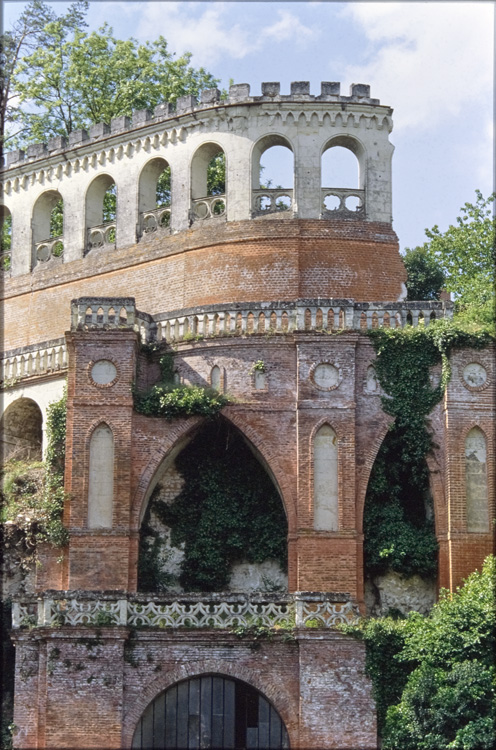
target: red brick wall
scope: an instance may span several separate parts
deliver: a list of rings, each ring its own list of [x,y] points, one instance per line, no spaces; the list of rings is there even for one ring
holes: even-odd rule
[[[132,636],[126,628],[63,628],[22,635],[17,639],[18,676],[14,722],[18,727],[13,745],[19,750],[38,747],[80,750],[88,748],[129,748],[137,722],[149,703],[161,692],[180,680],[212,672],[244,681],[261,691],[280,714],[287,728],[291,747],[309,750],[322,747],[339,749],[376,748],[375,710],[369,682],[364,673],[364,648],[362,643],[336,633],[319,630],[303,630],[296,633],[296,641],[288,642],[277,636],[269,641],[260,641],[255,650],[250,636],[241,639],[220,630],[182,631],[137,630]]]
[[[244,222],[216,225],[213,233],[207,226],[152,241],[143,241],[133,247],[122,250],[89,253],[84,259],[48,268],[38,267],[33,273],[7,280],[5,286],[5,350],[60,337],[70,327],[70,299],[84,296],[134,296],[139,309],[152,314],[204,304],[265,300],[290,300],[300,297],[318,297],[353,298],[359,301],[396,301],[407,274],[399,254],[396,236],[388,225],[365,222],[333,222],[304,220],[276,221],[266,222]]]

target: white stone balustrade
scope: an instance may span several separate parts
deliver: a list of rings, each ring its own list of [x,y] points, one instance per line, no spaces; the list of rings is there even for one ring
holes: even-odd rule
[[[141,234],[148,234],[166,231],[170,232],[171,207],[161,207],[154,210],[142,212],[140,216],[140,230]]]
[[[193,221],[215,218],[215,217],[226,216],[226,197],[224,194],[220,194],[194,199],[192,202],[191,217]]]
[[[125,598],[97,593],[76,597],[67,592],[62,596],[47,596],[34,600],[14,601],[12,607],[12,628],[17,629],[24,627],[85,626],[116,626],[167,628],[248,628],[252,626],[274,628],[311,627],[332,628],[339,624],[351,622],[359,616],[358,608],[346,595],[323,593],[297,593],[292,595],[262,594],[213,594],[209,595],[189,594],[162,596],[131,595]]]
[[[293,189],[257,189],[252,191],[252,216],[262,216],[271,213],[277,213],[285,211],[293,211]]]
[[[116,248],[116,222],[106,222],[106,223],[92,227],[87,230],[87,245],[86,252],[90,252],[91,250],[103,248],[108,249]]]
[[[353,218],[365,218],[366,214],[365,209],[365,190],[334,188],[322,188],[322,211],[321,216],[324,218],[330,218],[338,216],[342,218],[348,217]],[[330,207],[326,202],[327,198],[333,199],[337,205]]]
[[[64,248],[63,243],[63,236],[58,236],[35,243],[35,256],[37,262],[45,262],[49,260],[53,257],[62,257]]]
[[[235,334],[242,335],[316,330],[369,329],[383,327],[403,327],[407,325],[427,325],[433,320],[453,316],[453,303],[441,302],[355,303],[351,300],[320,299],[316,300],[299,300],[295,302],[269,302],[239,303],[232,307],[210,306],[200,309],[185,310],[154,316],[157,327],[157,340],[167,342]]]
[[[44,343],[17,351],[5,353],[0,363],[0,378],[4,385],[35,376],[44,375],[49,373],[67,370],[67,350],[64,338],[48,343]]]

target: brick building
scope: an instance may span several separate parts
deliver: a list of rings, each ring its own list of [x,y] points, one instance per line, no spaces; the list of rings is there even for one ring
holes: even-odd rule
[[[367,327],[421,325],[452,314],[450,302],[405,302],[405,273],[391,221],[391,109],[370,96],[369,86],[356,85],[343,97],[338,83],[323,83],[320,95],[310,95],[308,83],[292,83],[290,95],[281,95],[278,83],[264,83],[261,96],[250,96],[249,85],[233,85],[225,102],[216,90],[178,100],[175,110],[164,105],[82,131],[7,155],[3,175],[2,216],[12,216],[12,252],[4,270],[3,455],[22,449],[35,457],[43,448],[47,405],[68,390],[64,523],[70,535],[67,549],[42,548],[33,596],[18,596],[13,607],[13,639],[16,647],[15,748],[281,747],[304,748],[376,748],[375,712],[361,645],[334,628],[365,610],[362,516],[369,474],[392,419],[384,413]],[[175,383],[211,387],[230,396],[218,422],[247,448],[273,486],[287,522],[287,572],[273,560],[238,560],[223,591],[197,593],[180,584],[181,549],[169,542],[164,564],[172,582],[168,592],[144,590],[138,576],[145,522],[168,534],[149,510],[157,498],[170,505],[182,490],[184,480],[176,463],[186,448],[207,439],[207,422],[201,415],[167,420],[137,412],[133,393],[159,381],[159,355],[170,354]],[[439,555],[439,585],[454,589],[491,551],[494,365],[491,351],[456,351],[451,357],[452,377],[443,400],[430,415],[436,448],[429,461]],[[336,146],[350,150],[358,160],[359,181],[355,188],[325,187],[320,179],[323,155]],[[272,146],[285,146],[294,158],[294,183],[286,188],[260,185],[260,158]],[[225,191],[207,191],[208,164],[221,152],[226,164]],[[157,206],[157,184],[162,174],[170,175],[169,198]],[[63,201],[63,233],[53,237],[51,218]],[[116,195],[116,214],[105,215],[105,195]],[[254,638],[252,625],[273,629],[271,638]]]

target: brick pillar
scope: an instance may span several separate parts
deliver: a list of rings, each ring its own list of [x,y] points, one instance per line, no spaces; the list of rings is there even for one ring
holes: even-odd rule
[[[129,520],[131,485],[132,414],[133,410],[132,384],[135,379],[137,344],[137,334],[131,330],[75,331],[67,334],[69,358],[66,469],[66,489],[69,495],[64,517],[70,536],[66,589],[127,589],[129,582]],[[88,496],[91,472],[102,471],[97,458],[90,467],[90,442],[95,429],[103,424],[111,429],[113,437],[113,476],[106,477],[113,485],[111,521],[101,526],[88,516]],[[94,363],[100,363],[95,370]]]

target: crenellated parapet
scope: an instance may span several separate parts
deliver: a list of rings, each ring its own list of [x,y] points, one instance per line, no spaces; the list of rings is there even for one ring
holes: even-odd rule
[[[102,249],[109,252],[134,245],[150,234],[161,234],[164,238],[202,224],[263,219],[269,217],[344,221],[348,219],[391,224],[391,108],[370,97],[370,86],[352,84],[349,96],[341,96],[339,83],[322,83],[321,94],[311,95],[308,82],[292,83],[290,95],[281,95],[279,83],[263,83],[261,96],[250,96],[250,87],[244,83],[232,86],[225,100],[217,89],[202,92],[200,102],[191,96],[179,98],[174,109],[167,102],[156,107],[154,111],[138,110],[131,117],[121,117],[70,134],[68,142],[60,137],[6,155],[1,202],[3,214],[12,216],[11,275],[21,275],[54,260],[70,262]],[[357,157],[359,177],[356,188],[322,184],[321,173],[322,155],[333,146],[345,146]],[[260,161],[265,150],[276,145],[287,147],[294,155],[294,174],[292,184],[269,189],[260,184]],[[226,166],[225,193],[210,195],[207,189],[207,167],[213,155],[224,153]],[[157,206],[156,191],[158,177],[170,168],[170,200],[164,205]],[[50,234],[50,211],[63,200],[63,234],[55,237]],[[104,220],[103,198],[110,185],[115,185],[117,207],[114,219]]]

